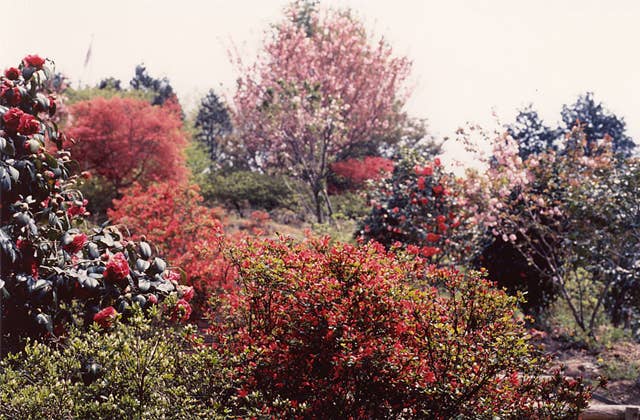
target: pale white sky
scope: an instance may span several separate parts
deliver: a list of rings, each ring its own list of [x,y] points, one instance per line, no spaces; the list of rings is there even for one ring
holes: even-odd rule
[[[612,110],[626,119],[631,135],[640,140],[640,60],[637,49],[640,33],[640,1],[541,0],[537,1],[497,0],[322,0],[325,5],[352,7],[376,35],[384,35],[397,52],[413,60],[413,95],[408,105],[411,115],[428,119],[433,134],[450,137],[458,126],[469,120],[493,128],[492,109],[504,121],[512,120],[518,107],[532,101],[547,121],[555,124],[562,104],[573,102],[579,93],[590,90]],[[92,84],[106,76],[113,76],[128,84],[136,64],[144,62],[152,76],[168,76],[184,105],[191,108],[210,87],[230,96],[236,78],[226,50],[236,44],[249,60],[254,55],[269,24],[279,19],[286,0],[180,0],[113,0],[106,2],[79,0],[0,0],[3,18],[0,42],[0,67],[15,65],[26,53],[37,53],[55,59],[58,68],[74,80]],[[91,63],[85,72],[82,65],[92,34],[94,39]]]

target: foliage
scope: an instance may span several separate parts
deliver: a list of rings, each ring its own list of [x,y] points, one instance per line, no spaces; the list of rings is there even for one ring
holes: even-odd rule
[[[199,130],[196,139],[205,145],[208,149],[210,158],[214,163],[224,158],[221,146],[221,138],[231,133],[232,129],[231,117],[227,107],[219,98],[213,90],[209,90],[207,94],[202,100],[195,121],[195,127]]]
[[[541,375],[548,361],[528,342],[522,321],[514,318],[517,300],[497,289],[478,272],[461,273],[453,270],[437,269],[421,257],[387,252],[377,243],[359,247],[341,244],[331,245],[327,237],[298,244],[285,240],[253,242],[235,252],[241,290],[229,296],[213,315],[217,321],[211,328],[218,345],[241,357],[234,376],[240,386],[237,396],[247,398],[259,395],[258,406],[265,414],[276,417],[379,418],[561,418],[574,416],[586,406],[590,392],[580,381],[564,380],[559,374],[545,380]],[[287,401],[285,406],[277,406],[276,401]]]
[[[438,261],[446,259],[450,262],[460,262],[470,257],[474,235],[474,229],[463,205],[459,202],[455,176],[445,171],[437,157],[432,163],[417,155],[408,152],[402,161],[397,162],[391,177],[379,181],[370,192],[371,211],[361,224],[358,235],[367,240],[374,240],[389,248],[393,246],[411,247],[425,257]]]
[[[580,125],[586,138],[585,152],[588,156],[597,149],[597,143],[606,138],[611,138],[613,153],[622,157],[628,157],[632,154],[635,144],[633,140],[626,132],[626,124],[623,118],[617,116],[606,109],[602,103],[596,102],[592,91],[579,96],[575,103],[570,105],[563,105],[561,113],[562,123],[554,129],[543,123],[531,105],[520,111],[514,124],[507,125],[508,132],[519,144],[520,156],[524,159],[531,155],[551,150],[558,151],[565,144],[562,140],[564,133],[569,132],[575,125]]]
[[[519,111],[515,123],[507,126],[507,130],[510,136],[518,142],[519,148],[519,155],[523,160],[532,154],[538,154],[556,147],[555,141],[558,139],[559,135],[558,129],[553,129],[545,125],[531,105]]]
[[[229,287],[234,274],[221,253],[225,243],[222,224],[219,219],[220,215],[217,211],[202,205],[203,200],[195,186],[168,182],[154,184],[145,189],[137,183],[127,190],[121,199],[114,200],[113,209],[109,209],[108,215],[111,220],[126,227],[134,239],[144,238],[155,243],[161,254],[166,256],[171,264],[185,272],[185,283],[196,288],[196,301],[198,306],[210,295],[215,294],[219,288]]]
[[[74,328],[65,340],[51,346],[31,341],[22,352],[9,356],[0,363],[0,419],[58,419],[81,418],[103,419],[124,418],[224,418],[224,405],[220,403],[228,398],[233,392],[215,351],[201,346],[192,337],[193,329],[181,330],[165,326],[159,316],[144,317],[138,308],[127,324],[117,321],[106,330],[95,323],[87,333]]]
[[[625,188],[615,188],[621,181],[612,175],[616,170],[615,162],[606,147],[586,154],[589,142],[581,127],[576,127],[566,136],[562,154],[551,151],[529,156],[524,162],[518,155],[517,143],[508,136],[499,137],[494,150],[494,161],[484,177],[485,186],[469,185],[466,192],[485,191],[470,202],[475,203],[471,208],[478,212],[480,222],[497,237],[512,245],[553,289],[548,294],[559,293],[573,314],[576,324],[586,334],[592,336],[611,289],[616,285],[623,287],[634,275],[638,242],[632,230],[625,236],[637,216],[633,197],[626,198],[634,184],[624,183]],[[605,204],[611,194],[619,200],[612,206]]]
[[[293,181],[288,179],[284,176],[272,176],[258,172],[250,171],[234,171],[230,172],[216,171],[208,174],[206,180],[203,184],[203,195],[207,201],[217,202],[232,207],[242,216],[247,209],[263,209],[268,211],[279,208],[290,208],[295,207],[293,192],[289,186]]]
[[[364,188],[368,180],[377,181],[388,176],[393,170],[394,164],[392,160],[377,156],[368,156],[361,159],[355,158],[337,162],[330,165],[331,175],[330,175],[328,188],[330,193],[340,192],[348,190],[356,190]]]
[[[155,181],[180,181],[186,179],[186,174],[183,152],[186,142],[180,119],[163,107],[153,106],[144,101],[114,96],[109,99],[99,97],[74,104],[71,108],[73,123],[68,129],[69,135],[78,142],[70,147],[83,170],[88,170],[103,178],[115,194],[137,182],[146,185]]]
[[[154,96],[150,103],[153,105],[163,105],[169,100],[175,99],[176,95],[174,92],[169,80],[165,77],[161,79],[154,78],[149,75],[144,64],[138,64],[135,69],[135,74],[130,83],[131,87],[135,90],[149,93]]]
[[[156,300],[176,290],[174,284],[167,278],[163,261],[152,254],[148,244],[124,241],[117,229],[110,227],[97,227],[88,234],[82,231],[86,203],[74,187],[78,175],[72,175],[70,153],[62,149],[65,137],[50,120],[56,109],[55,102],[42,91],[42,85],[52,73],[48,62],[36,56],[28,56],[19,67],[19,74],[10,79],[0,75],[0,83],[20,93],[20,101],[5,96],[0,99],[0,185],[2,196],[0,220],[0,290],[1,318],[0,344],[7,344],[0,351],[17,348],[25,337],[54,336],[63,334],[67,324],[81,319],[90,320],[102,307],[115,306],[119,312],[126,313],[134,300],[145,304],[152,294]],[[105,276],[116,257],[126,265],[126,274],[114,277]],[[57,145],[56,154],[51,154],[44,144]]]
[[[626,134],[626,124],[623,118],[617,116],[604,108],[602,104],[596,102],[591,92],[587,92],[579,97],[575,103],[569,106],[564,105],[561,113],[564,124],[565,132],[570,130],[576,123],[580,125],[586,138],[585,152],[588,156],[593,150],[597,150],[595,146],[597,142],[608,137],[612,140],[612,149],[614,154],[618,154],[624,157],[630,156],[635,146],[635,142]]]
[[[292,18],[277,25],[270,39],[266,41],[260,56],[253,66],[243,69],[234,98],[235,107],[234,124],[241,131],[237,138],[252,165],[268,172],[285,173],[307,184],[318,223],[333,212],[326,188],[326,180],[333,162],[353,157],[351,153],[362,146],[396,141],[397,127],[402,126],[406,118],[401,109],[405,97],[399,88],[408,75],[409,63],[407,59],[394,57],[391,47],[383,40],[372,44],[362,24],[347,12],[330,10],[323,14],[310,10],[308,20],[313,30],[294,22],[300,11],[294,5],[287,13]]]

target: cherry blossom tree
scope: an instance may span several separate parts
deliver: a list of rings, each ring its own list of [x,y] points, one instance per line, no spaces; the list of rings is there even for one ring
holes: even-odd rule
[[[304,181],[309,189],[317,220],[321,222],[326,215],[331,216],[332,208],[326,189],[326,180],[333,162],[351,157],[361,146],[375,142],[383,143],[397,136],[397,127],[407,120],[401,108],[406,98],[401,88],[409,73],[410,63],[406,58],[394,56],[390,46],[383,38],[374,43],[361,23],[349,12],[332,10],[322,12],[305,10],[304,26],[299,23],[299,6],[293,6],[287,12],[288,19],[278,24],[264,45],[261,54],[253,65],[247,67],[237,60],[242,72],[234,98],[235,110],[235,125],[242,132],[238,137],[253,167],[266,172],[286,172]]]

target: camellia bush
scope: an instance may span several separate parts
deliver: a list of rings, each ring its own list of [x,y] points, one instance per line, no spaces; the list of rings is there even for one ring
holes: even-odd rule
[[[459,188],[454,175],[446,172],[442,166],[439,157],[430,162],[416,154],[407,153],[395,166],[391,176],[376,183],[369,193],[370,202],[372,206],[370,213],[362,222],[357,235],[366,240],[374,240],[389,248],[393,246],[410,247],[433,261],[463,262],[472,255],[473,243],[476,237],[474,225],[458,196]]]
[[[516,318],[517,297],[511,297],[499,290],[479,272],[462,273],[451,269],[437,269],[425,258],[416,255],[386,251],[380,244],[370,243],[360,247],[343,244],[332,245],[328,237],[296,244],[289,240],[250,241],[233,253],[239,272],[240,290],[225,297],[212,312],[213,325],[211,330],[216,346],[237,357],[232,381],[238,385],[237,396],[269,417],[384,418],[573,418],[588,404],[589,390],[580,381],[564,379],[559,373],[551,377],[543,377],[548,361],[528,340],[523,320]]]
[[[66,138],[51,120],[56,111],[56,99],[41,88],[52,74],[50,62],[35,55],[29,55],[16,67],[9,67],[0,78],[0,192],[2,196],[0,212],[0,297],[1,318],[0,343],[3,353],[16,348],[25,337],[53,337],[63,334],[70,323],[90,323],[104,310],[103,317],[119,313],[126,316],[134,303],[146,308],[176,290],[175,279],[166,269],[166,263],[152,252],[151,244],[128,242],[116,228],[105,226],[88,230],[84,219],[87,214],[84,200],[75,187],[78,175],[73,175],[74,164],[69,153],[62,148]],[[56,144],[56,152],[49,153],[48,144]]]

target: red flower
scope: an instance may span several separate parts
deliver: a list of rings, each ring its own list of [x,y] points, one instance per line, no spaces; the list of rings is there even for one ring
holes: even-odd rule
[[[425,178],[423,177],[419,177],[417,183],[418,189],[420,190],[424,190],[425,186]]]
[[[434,194],[437,195],[441,195],[444,191],[444,187],[441,185],[437,185],[432,188]]]
[[[417,175],[428,176],[434,175],[433,174],[433,168],[430,166],[422,167],[416,166],[415,165],[414,170]]]
[[[22,98],[19,89],[12,84],[11,82],[5,81],[0,89],[0,97],[3,97],[9,105],[14,106],[18,105]]]
[[[27,66],[33,67],[37,69],[41,69],[45,62],[45,59],[44,59],[39,56],[34,54],[35,55],[28,55],[23,59],[23,63]]]
[[[440,235],[433,233],[429,232],[431,233],[428,233],[426,238],[428,242],[437,242],[439,239],[440,241]]]
[[[191,315],[192,311],[190,304],[184,299],[177,300],[177,302],[175,307],[171,318],[174,322],[176,321],[183,322],[187,322]]]
[[[24,115],[24,112],[18,108],[11,108],[3,115],[3,119],[6,131],[10,133],[16,133],[20,124],[21,117]]]
[[[35,117],[31,116],[33,115],[23,113],[20,117],[19,124],[17,131],[24,135],[30,135],[38,133],[40,130],[40,124]]]
[[[64,250],[71,254],[75,254],[78,252],[87,244],[88,240],[87,235],[83,233],[79,233],[81,234],[76,234],[71,242],[63,247]]]
[[[441,160],[439,158],[435,158],[434,161],[435,166],[439,167],[440,165],[441,167]]]
[[[120,283],[128,276],[130,271],[128,263],[125,256],[120,252],[113,255],[107,264],[104,274],[105,279],[109,280],[115,283]]]
[[[99,325],[104,328],[108,328],[111,327],[117,316],[117,312],[112,306],[108,306],[110,307],[105,308],[94,315],[93,320]]]
[[[20,70],[14,67],[8,67],[10,68],[6,69],[4,73],[5,77],[11,80],[16,80],[19,78],[20,74]]]
[[[49,96],[49,115],[51,116],[55,114],[57,108],[57,104],[54,97],[53,96]]]
[[[191,286],[180,285],[178,288],[179,290],[182,295],[181,298],[188,302],[194,297],[195,292],[193,287]]]
[[[78,215],[82,215],[87,211],[85,206],[88,204],[88,200],[84,199],[82,205],[78,205],[74,204],[67,209],[67,214],[69,217],[73,217]]]

